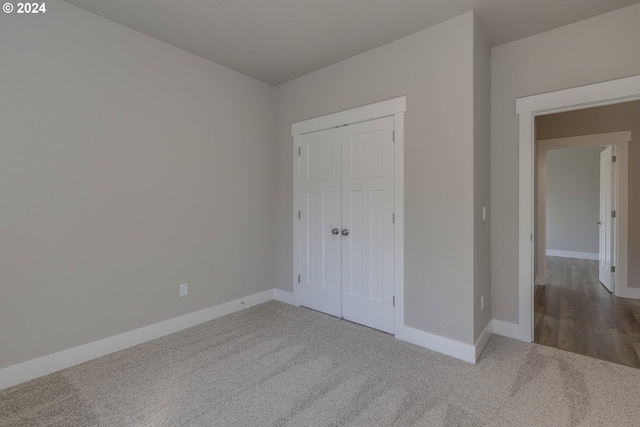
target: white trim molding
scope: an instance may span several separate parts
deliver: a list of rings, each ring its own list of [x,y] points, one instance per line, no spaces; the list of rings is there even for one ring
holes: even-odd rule
[[[640,299],[640,288],[625,287],[625,288],[620,287],[617,291],[617,293],[619,297],[636,299]]]
[[[531,343],[533,336],[534,245],[533,241],[534,229],[534,174],[535,120],[536,116],[613,104],[640,99],[640,75],[620,79],[520,98],[516,99],[516,112],[519,116],[519,235],[518,239],[519,259],[518,287],[519,291],[519,327],[518,339]],[[621,267],[617,272],[619,287],[623,289],[621,277],[627,273]],[[618,174],[626,174],[628,166],[618,162]],[[627,245],[627,236],[620,235],[618,241],[619,245]],[[619,144],[620,151],[624,150],[628,144]],[[618,206],[620,210],[626,209],[626,206]],[[619,218],[619,223],[627,219]],[[622,259],[618,258],[619,267]]]
[[[403,340],[410,343],[466,362],[475,364],[489,341],[493,332],[493,321],[489,321],[482,333],[474,345],[464,343],[420,330],[406,326],[404,328],[404,336]]]
[[[599,254],[597,253],[580,252],[574,251],[557,250],[551,249],[546,249],[546,256],[569,258],[589,260],[599,260]]]
[[[274,299],[274,289],[248,296],[147,326],[96,341],[15,365],[0,369],[0,390],[64,369],[140,344],[183,330],[188,328]]]
[[[516,114],[529,113],[535,112],[539,115],[545,113],[547,114],[613,104],[640,99],[640,75],[576,87],[516,99]]]
[[[492,321],[492,330],[494,334],[502,336],[513,339],[519,339],[519,325],[515,323],[508,322],[494,319]]]
[[[289,292],[276,288],[274,290],[274,299],[281,302],[291,305],[295,305],[294,302],[294,296],[292,292]]]
[[[405,333],[404,316],[404,115],[406,111],[406,95],[396,98],[319,117],[291,124],[291,132],[293,139],[293,218],[298,217],[298,212],[304,210],[300,198],[299,180],[295,178],[300,175],[300,159],[299,153],[301,135],[332,128],[387,117],[393,117],[395,134],[394,149],[394,210],[395,216],[394,239],[394,291],[395,301],[394,334],[397,339],[402,339]],[[292,284],[293,292],[292,305],[300,306],[300,287],[298,283],[299,268],[300,262],[299,257],[301,240],[304,231],[300,229],[299,221],[293,220],[293,259]]]
[[[404,178],[404,111],[395,114],[394,172],[394,209],[395,217],[394,240],[394,283],[395,305],[395,337],[399,339],[404,339],[404,313],[405,309],[404,288],[404,274],[405,270],[404,261]],[[404,96],[401,107],[406,108],[406,101]]]
[[[474,364],[478,360],[482,352],[486,346],[493,333],[493,329],[492,320],[490,320],[487,324],[485,328],[476,342],[474,346],[475,348],[475,357]]]
[[[404,341],[408,342],[427,349],[471,363],[476,363],[476,349],[474,345],[467,344],[406,326],[404,328]]]
[[[294,294],[275,288],[251,295],[130,331],[18,364],[0,369],[0,390],[92,360],[122,350],[228,315],[272,300],[292,304]],[[488,342],[498,321],[494,320],[488,323],[475,345],[471,345],[405,326],[401,334],[396,333],[396,337],[401,336],[401,340],[471,363],[475,363]],[[499,328],[495,333],[511,337]]]
[[[542,140],[538,140],[538,151],[548,151],[558,149],[576,148],[593,147],[613,145],[620,143],[631,142],[631,131],[619,131],[606,133],[575,136]]]
[[[406,112],[406,96],[400,97],[371,104],[303,121],[292,124],[290,133],[294,136],[336,127],[360,122],[373,120],[384,117],[393,116],[397,114]]]

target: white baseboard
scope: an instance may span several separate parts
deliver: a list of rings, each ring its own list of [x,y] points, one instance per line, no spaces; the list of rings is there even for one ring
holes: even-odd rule
[[[478,339],[475,344],[475,363],[478,360],[482,352],[486,346],[488,342],[491,337],[493,330],[492,321],[489,321],[485,328]]]
[[[274,289],[269,290],[184,315],[127,332],[66,350],[26,362],[0,369],[0,390],[100,357],[173,333],[274,299]]]
[[[127,332],[19,364],[0,369],[0,390],[100,357],[161,337],[274,299],[289,304],[293,304],[293,294],[276,288],[235,300]],[[403,325],[404,341],[471,363],[476,362],[493,333],[518,340],[518,324],[493,319],[487,326],[475,344],[470,345]],[[640,298],[640,288],[637,294]]]
[[[617,296],[625,298],[638,299],[640,299],[640,288],[632,288],[627,286],[623,288],[619,287],[617,294]]]
[[[274,299],[281,302],[291,305],[295,305],[294,302],[294,296],[292,292],[283,291],[283,290],[276,288],[274,290]]]
[[[570,251],[547,249],[545,255],[550,256],[568,258],[572,258],[590,260],[599,260],[599,253],[593,253]]]
[[[515,323],[512,323],[504,321],[493,319],[492,322],[492,327],[493,333],[499,335],[510,338],[514,339],[519,340],[519,325]]]
[[[441,353],[470,363],[476,363],[476,348],[472,345],[467,344],[406,326],[404,328],[404,341],[417,345],[421,347]]]

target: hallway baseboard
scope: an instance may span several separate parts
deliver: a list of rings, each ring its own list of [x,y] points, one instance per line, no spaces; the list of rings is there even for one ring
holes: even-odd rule
[[[546,249],[546,256],[550,256],[568,258],[582,259],[589,260],[599,260],[599,254],[597,253],[580,252],[574,251],[555,250],[551,249]]]

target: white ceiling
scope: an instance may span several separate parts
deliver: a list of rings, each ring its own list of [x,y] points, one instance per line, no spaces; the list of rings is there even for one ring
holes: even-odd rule
[[[131,28],[270,84],[277,85],[381,45],[398,39],[472,10],[476,11],[482,22],[491,46],[499,45],[640,2],[640,0],[64,0],[70,3]]]

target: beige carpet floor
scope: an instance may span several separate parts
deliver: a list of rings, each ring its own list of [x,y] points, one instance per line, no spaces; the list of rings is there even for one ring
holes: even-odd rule
[[[640,426],[640,370],[533,344],[528,344],[493,335],[476,366],[399,341],[389,335],[316,312],[273,301],[14,387],[0,392],[0,426],[16,426],[426,426]]]

